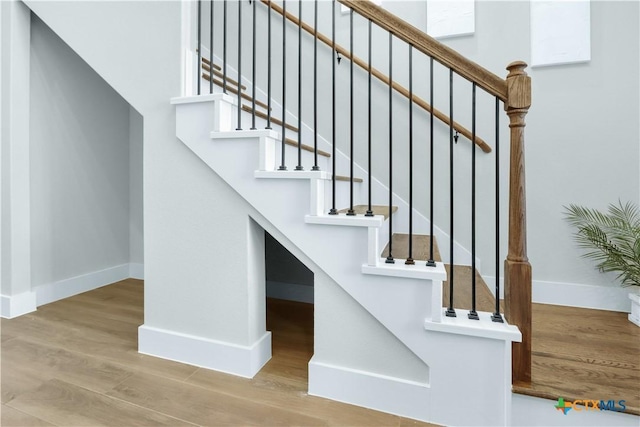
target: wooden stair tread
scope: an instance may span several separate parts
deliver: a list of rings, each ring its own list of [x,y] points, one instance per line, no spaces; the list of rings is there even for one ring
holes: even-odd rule
[[[211,66],[211,63],[208,58],[202,57],[202,62],[208,65],[209,66]],[[214,63],[213,66],[215,69],[220,70],[221,70],[221,67],[218,65]],[[196,50],[197,52],[197,49]]]
[[[267,113],[257,110],[256,111],[256,116],[262,118],[266,120],[268,116]],[[279,126],[282,126],[283,124],[282,120],[274,117],[271,117],[271,122]],[[287,123],[286,128],[296,133],[298,132],[298,128],[294,126]],[[250,106],[244,105],[242,107],[243,111],[249,112],[250,113],[252,112],[252,108]]]
[[[227,80],[228,85],[230,83],[235,86],[237,87],[239,83],[235,80],[227,76],[226,80]],[[214,75],[220,78],[224,77],[223,73],[215,69],[214,68],[213,73]],[[202,68],[207,72],[211,72],[211,68],[206,64],[202,64]],[[247,89],[245,85],[241,85],[243,91]]]
[[[389,207],[381,205],[372,205],[372,211],[374,215],[383,215],[385,218],[385,220],[389,218]],[[368,205],[357,205],[353,207],[354,211],[357,215],[365,215],[368,209]],[[348,209],[349,208],[345,208],[338,211],[340,213],[347,213]],[[398,208],[397,206],[392,206],[392,213],[396,212]]]
[[[454,309],[471,309],[471,278],[472,270],[471,266],[455,265],[454,272]],[[495,312],[495,299],[481,275],[476,271],[476,311]],[[446,280],[443,284],[443,299],[442,303],[445,308],[449,303],[449,284]],[[450,276],[450,265],[444,264],[449,278]]]
[[[467,309],[471,308],[471,266],[455,265],[454,270],[454,308]],[[476,270],[476,311],[495,312],[495,299],[485,282]],[[414,260],[423,262],[429,259],[429,245],[431,240],[431,236],[425,235],[413,235],[412,243],[413,242],[412,254]],[[404,259],[408,258],[408,247],[409,235],[404,233],[396,233],[392,236],[393,248],[393,254],[395,258]],[[442,304],[446,307],[449,303],[449,285],[447,280],[443,284],[443,299]],[[441,255],[436,240],[434,240],[434,261],[442,261]],[[386,258],[389,252],[387,245],[382,253],[382,257]],[[450,265],[446,264],[445,267],[448,277],[450,274]]]
[[[431,239],[431,236],[427,235],[418,235],[414,234],[412,240],[412,255],[414,260],[423,260],[425,261],[429,259],[429,247]],[[394,233],[392,237],[393,249],[393,256],[397,258],[406,259],[408,258],[408,249],[409,235],[404,233]],[[436,239],[434,242],[434,261],[442,261]],[[382,257],[385,258],[389,255],[389,246],[387,244],[382,253]]]
[[[208,81],[212,80],[214,84],[220,87],[223,87],[223,81],[213,78],[207,73],[203,73],[201,77]],[[238,89],[231,86],[227,85],[227,91],[237,95],[238,93]],[[258,100],[255,100],[256,106],[260,106],[261,108],[268,109],[268,105]],[[241,91],[241,97],[244,99],[252,102],[253,98],[249,95]],[[245,110],[245,105],[242,106],[243,110],[250,112],[252,111],[252,108],[247,105]],[[258,116],[258,111],[256,111],[256,115]]]
[[[345,181],[349,182],[351,177],[339,175],[336,175],[335,179],[337,180],[335,181]],[[353,181],[357,183],[362,183],[364,180],[361,178],[355,177],[354,176]]]
[[[298,142],[289,138],[285,138],[285,144],[298,148]],[[305,144],[301,144],[301,146],[302,150],[307,151],[313,153],[315,149],[311,146]],[[326,157],[331,157],[331,154],[322,150],[318,150],[318,155]]]

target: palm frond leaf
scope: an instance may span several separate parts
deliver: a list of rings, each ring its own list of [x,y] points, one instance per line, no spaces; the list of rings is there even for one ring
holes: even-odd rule
[[[620,201],[616,204],[609,204],[607,213],[592,209],[572,204],[565,208],[567,221],[577,229],[574,236],[579,247],[585,250],[584,257],[594,260],[598,269],[603,272],[613,272],[618,274],[617,278],[623,286],[640,285],[640,209],[635,205],[629,202],[624,204]]]

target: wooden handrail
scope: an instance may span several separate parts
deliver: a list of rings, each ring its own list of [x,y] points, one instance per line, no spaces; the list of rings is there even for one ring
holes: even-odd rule
[[[448,126],[450,126],[450,119],[447,115],[431,106],[428,102],[413,94],[413,99],[414,103],[433,115]],[[390,86],[399,93],[409,99],[410,94],[408,90],[396,82],[391,80],[382,72],[372,67],[372,75],[385,84]],[[352,55],[349,51],[336,43],[335,48],[338,53],[363,69],[368,71],[368,65],[364,60]],[[313,27],[303,21],[301,24],[297,17],[289,12],[286,12],[286,18],[297,26],[300,24],[303,30],[312,35],[315,33]],[[453,125],[454,129],[471,141],[473,138],[472,132],[454,120]],[[486,153],[491,152],[491,147],[481,138],[476,136],[475,140],[477,145]],[[283,11],[282,7],[268,0],[260,0],[266,5],[270,7],[276,12],[282,15]],[[331,39],[321,33],[317,33],[318,40],[331,48],[333,44]],[[371,3],[371,2],[356,1],[355,3]],[[355,2],[342,2],[350,7],[347,3],[353,3]],[[494,76],[499,80],[501,78]],[[439,43],[434,40],[435,43]]]
[[[508,94],[506,80],[501,78],[474,62],[464,57],[454,50],[439,42],[430,36],[391,13],[369,1],[353,0],[338,0],[338,1],[392,34],[444,65],[468,80],[475,83],[491,94],[498,97],[503,101],[507,101]]]

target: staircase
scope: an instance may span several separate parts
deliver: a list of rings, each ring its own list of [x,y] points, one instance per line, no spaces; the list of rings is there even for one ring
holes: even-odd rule
[[[371,145],[367,167],[354,162],[353,123],[348,153],[337,148],[335,136],[324,138],[317,130],[315,109],[311,127],[302,121],[301,81],[298,85],[298,113],[285,109],[285,96],[278,102],[269,88],[258,87],[255,68],[256,8],[265,6],[255,1],[249,10],[253,11],[254,39],[252,75],[231,67],[223,53],[207,51],[199,37],[193,56],[196,62],[196,95],[172,99],[176,107],[176,133],[179,139],[272,225],[376,319],[428,367],[428,381],[419,382],[383,377],[361,370],[345,369],[314,357],[309,363],[309,393],[423,420],[445,424],[508,425],[511,397],[511,343],[520,342],[527,327],[516,313],[517,288],[506,288],[507,320],[514,321],[522,331],[503,320],[499,305],[477,270],[475,246],[469,251],[453,239],[453,227],[446,233],[413,206],[413,190],[407,202],[392,190],[392,148],[389,153],[389,177],[385,184],[371,173]],[[369,2],[341,1],[355,12],[398,37],[473,82],[475,111],[475,85],[496,96],[496,111],[500,100],[506,101],[518,119],[523,119],[529,104],[526,93],[528,82],[522,63],[512,63],[507,81],[492,75],[436,42]],[[506,282],[517,276],[527,285],[527,255],[507,257]],[[451,148],[461,125],[435,110],[432,103],[424,105],[433,126],[434,115],[449,124]],[[518,152],[522,144],[522,124],[512,127],[511,156],[519,162]],[[303,21],[286,13],[286,1],[280,15],[297,23],[300,50]],[[515,236],[510,235],[510,256],[518,251],[524,228]],[[455,411],[451,402],[473,402],[473,411]],[[474,146],[487,147],[475,134],[475,115],[472,132],[466,132]],[[350,60],[352,80],[355,55],[335,47],[335,39],[332,48]],[[512,165],[511,183],[522,180],[520,164]],[[513,231],[514,218],[519,217],[518,200],[510,205],[510,217]],[[443,261],[437,242],[444,241],[449,250]],[[265,2],[269,19],[280,6]],[[388,79],[390,93],[399,86],[391,79],[391,66]],[[319,37],[316,26],[312,28],[315,50]],[[242,9],[239,3],[237,28],[241,26]],[[349,170],[349,176],[339,176],[336,170]],[[411,87],[407,99],[415,102]],[[384,200],[387,204],[374,204],[372,200]],[[465,265],[458,265],[452,260],[463,260]],[[453,185],[453,167],[449,175]]]

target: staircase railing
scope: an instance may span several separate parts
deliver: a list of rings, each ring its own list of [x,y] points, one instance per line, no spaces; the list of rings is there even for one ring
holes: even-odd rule
[[[526,251],[526,217],[524,139],[525,118],[531,103],[531,85],[525,62],[513,62],[506,67],[509,73],[504,80],[372,2],[357,0],[337,0],[349,8],[349,50],[336,43],[336,0],[307,2],[281,1],[282,6],[263,0],[267,7],[260,9],[260,18],[256,15],[259,1],[197,1],[197,93],[202,94],[201,77],[209,81],[209,93],[214,91],[213,84],[220,85],[223,92],[237,94],[237,130],[243,130],[243,112],[251,117],[251,130],[256,128],[256,117],[266,119],[266,129],[276,124],[281,130],[281,143],[278,170],[306,170],[303,158],[303,98],[312,97],[313,147],[306,146],[313,154],[311,170],[321,170],[318,158],[318,97],[318,41],[329,47],[338,60],[331,60],[331,88],[321,88],[319,92],[331,94],[331,135],[328,139],[331,144],[332,202],[328,215],[340,215],[336,205],[337,181],[336,159],[338,143],[348,146],[349,200],[345,215],[357,216],[354,206],[354,174],[356,139],[354,135],[354,65],[360,66],[359,75],[367,80],[367,113],[366,164],[368,192],[366,216],[374,216],[371,185],[374,178],[386,180],[388,213],[393,211],[394,179],[405,173],[408,183],[408,257],[401,262],[415,266],[412,243],[415,197],[428,204],[429,234],[434,235],[434,202],[436,190],[435,140],[448,139],[448,177],[449,231],[449,297],[446,316],[457,316],[454,304],[455,233],[456,213],[460,203],[456,198],[456,165],[455,146],[460,132],[471,141],[471,173],[469,210],[471,219],[470,246],[472,271],[476,270],[477,246],[477,171],[476,146],[491,152],[488,145],[477,136],[478,87],[495,100],[495,171],[493,184],[495,189],[495,306],[489,318],[502,323],[500,304],[500,106],[502,102],[509,118],[510,137],[508,254],[504,263],[505,313],[507,320],[521,329],[522,343],[513,343],[513,382],[531,382],[531,270]],[[384,149],[388,163],[387,173],[373,171],[372,155],[382,156],[383,148],[380,141],[374,142],[372,118],[372,76],[389,86],[386,104],[388,136]],[[428,124],[429,136],[420,135],[420,141],[429,147],[428,186],[414,187],[414,119]],[[406,140],[409,164],[398,172],[393,156],[398,147],[394,131],[399,102],[393,91],[407,97],[409,110]],[[453,88],[459,76],[471,83],[471,131],[454,121],[455,108],[462,95]],[[372,32],[374,26],[388,33],[388,77],[372,66]],[[414,94],[414,53],[428,58],[428,79],[429,103]],[[434,82],[435,66],[446,69],[448,80],[448,116],[434,108],[434,92],[442,87]],[[394,81],[393,56],[398,44],[408,50],[408,90]],[[367,22],[368,57],[365,62],[354,54],[354,21],[356,17]],[[348,103],[338,104],[336,64],[341,58],[349,62]],[[318,31],[319,4],[331,8],[331,38]],[[471,308],[466,315],[471,319],[479,319],[476,301],[476,274],[471,273]],[[392,264],[398,261],[393,254],[393,221],[387,221],[389,243],[386,263]],[[312,60],[303,60],[303,30],[311,39],[313,50]],[[258,110],[256,86],[267,87],[265,111]],[[204,55],[203,16],[209,16],[209,55]],[[234,50],[237,82],[229,77],[230,42]],[[448,138],[435,134],[434,117],[448,126]],[[280,66],[281,87],[278,94],[272,88],[275,66]],[[288,165],[286,144],[297,147],[295,165]],[[338,117],[349,117],[349,132],[337,132]],[[252,95],[243,94],[242,75],[250,75]],[[287,122],[288,106],[293,101],[297,126]],[[435,266],[433,238],[427,260],[420,260],[428,266]],[[313,92],[304,89],[303,80],[313,78]],[[287,66],[297,60],[297,75],[292,76]],[[280,118],[274,117],[274,99],[280,102]],[[276,38],[282,57],[274,58]],[[280,30],[274,33],[273,23],[281,22]],[[414,111],[413,104],[423,107],[423,113]],[[214,62],[221,51],[222,66]],[[245,61],[249,62],[252,71],[246,74]],[[251,26],[250,31],[244,31],[247,19]],[[252,101],[250,106],[243,104],[243,98]],[[201,62],[208,72],[201,75]],[[306,24],[305,19],[313,19],[314,25]],[[376,113],[382,108],[378,97]],[[208,14],[202,11],[202,5],[208,8]],[[222,76],[222,81],[216,80],[213,75]],[[220,27],[220,37],[213,37]],[[257,70],[257,63],[267,69]],[[287,135],[298,137],[293,142]]]

